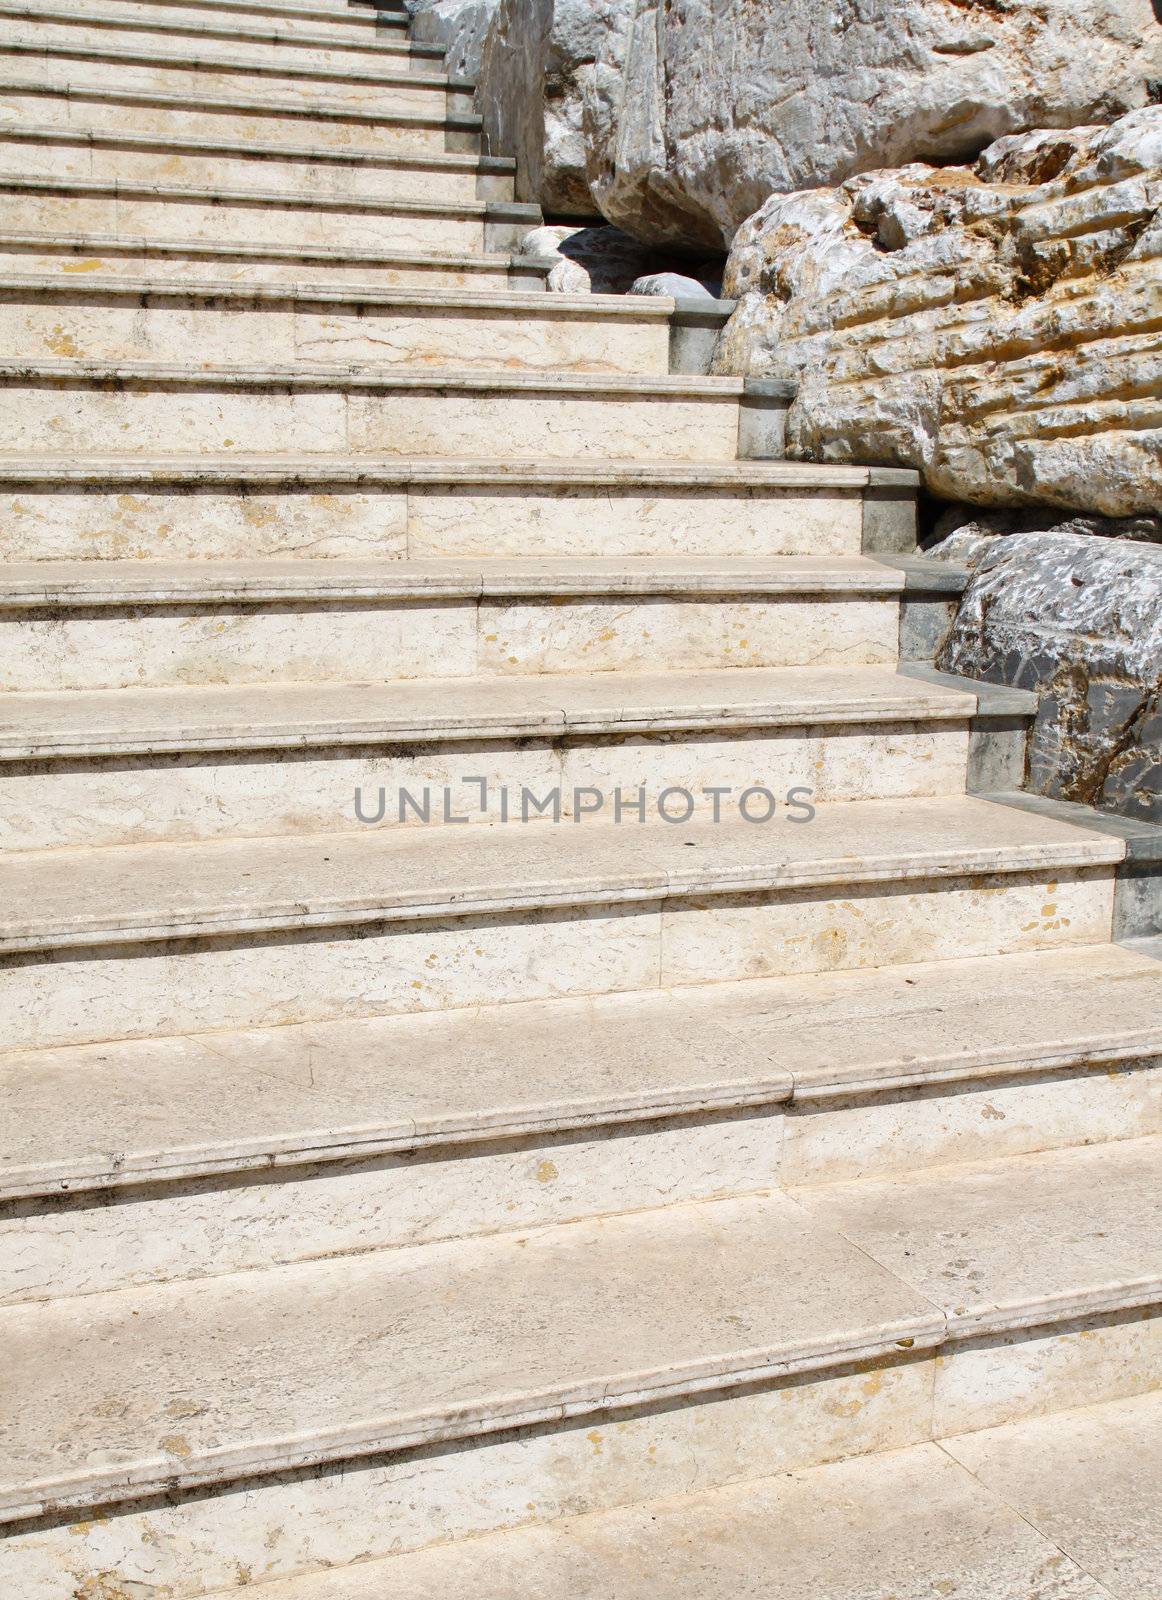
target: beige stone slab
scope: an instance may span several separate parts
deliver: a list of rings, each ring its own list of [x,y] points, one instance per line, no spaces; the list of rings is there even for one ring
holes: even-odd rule
[[[293,297],[274,298],[258,287],[244,291],[225,283],[167,293],[163,286],[86,277],[65,289],[31,278],[0,282],[0,338],[11,356],[36,360],[63,356],[83,361],[228,360],[357,364],[362,368],[394,364],[612,373],[650,377],[669,373],[668,302],[638,318],[599,305],[555,308],[555,296],[488,295],[479,291],[427,296],[401,291],[394,298],[382,290],[343,300],[321,287],[315,299],[305,284]]]
[[[795,1203],[776,1195],[748,1201],[723,1201],[486,1239],[25,1307],[4,1313],[10,1359],[5,1384],[22,1402],[5,1427],[5,1482],[0,1501],[9,1518],[52,1504],[75,1504],[304,1465],[338,1454],[359,1457],[429,1441],[630,1406],[667,1395],[682,1395],[926,1347],[939,1339],[943,1320],[896,1280],[831,1234],[811,1230]]]
[[[672,992],[487,1007],[477,1010],[130,1042],[0,1056],[1,1093],[13,1116],[3,1118],[3,1195],[60,1194],[97,1186],[176,1179],[333,1157],[365,1156],[599,1127],[780,1102],[790,1095],[791,1075],[783,1065],[773,1067],[728,1029],[727,1001],[708,1004],[698,992]]]
[[[175,440],[191,451],[254,453],[330,453],[412,458],[418,456],[463,458],[488,449],[495,459],[527,460],[531,451],[564,459],[735,462],[737,455],[738,385],[715,386],[714,380],[599,378],[575,374],[459,375],[400,371],[380,378],[341,368],[308,372],[304,368],[198,371],[192,368],[43,362],[0,368],[0,407],[13,451],[140,453],[172,450]]]
[[[422,210],[419,202],[374,202],[360,198],[306,196],[292,203],[283,195],[251,199],[246,190],[222,191],[222,198],[215,200],[211,192],[192,189],[184,196],[176,184],[170,194],[122,193],[112,202],[99,195],[45,199],[12,194],[5,204],[11,227],[64,227],[76,231],[112,231],[163,239],[201,239],[247,243],[323,245],[415,251],[480,252],[485,247],[483,214],[467,204]]]
[[[63,87],[86,86],[130,92],[196,96],[245,96],[258,90],[309,106],[316,97],[324,96],[330,103],[389,113],[412,111],[434,117],[445,115],[449,97],[443,81],[429,85],[420,73],[391,73],[389,69],[363,69],[291,66],[280,61],[232,60],[227,55],[209,51],[188,55],[150,50],[120,50],[108,45],[59,46],[31,40],[27,47],[0,38],[0,75],[34,72],[42,82]]]
[[[66,280],[87,273],[198,282],[210,279],[242,283],[294,284],[307,277],[345,284],[422,288],[427,287],[505,289],[509,280],[509,257],[492,255],[463,256],[352,249],[336,251],[325,246],[222,245],[212,240],[157,242],[126,235],[0,233],[0,270],[60,276]]]
[[[260,65],[310,69],[348,67],[354,72],[409,70],[407,48],[396,39],[348,38],[259,27],[236,18],[232,27],[207,22],[182,24],[163,14],[152,17],[124,13],[120,6],[67,11],[49,8],[8,5],[0,13],[0,49],[7,43],[78,47],[188,56],[208,63],[220,58],[231,62],[252,61]],[[440,61],[418,58],[415,66],[427,76],[439,71]]]
[[[12,695],[0,701],[0,759],[13,760],[84,754],[139,753],[373,743],[383,739],[424,737],[472,741],[487,735],[545,737],[738,729],[873,726],[905,722],[963,722],[975,712],[976,696],[900,676],[888,668],[739,670],[724,681],[717,673],[620,675],[616,683],[605,675],[519,680],[430,680],[237,690],[227,689]]]
[[[896,1600],[926,1600],[933,1594],[976,1600],[1022,1595],[1044,1600],[1108,1600],[1109,1592],[1079,1563],[1062,1555],[1048,1530],[1040,1530],[932,1444],[724,1488],[457,1543],[414,1554],[271,1583],[269,1600],[432,1600],[486,1593],[498,1600],[528,1600],[546,1593],[567,1594],[575,1600],[603,1600],[614,1594],[627,1600],[802,1600],[860,1600],[882,1594]],[[1111,1504],[1114,1527],[1126,1527]]]
[[[375,40],[378,48],[393,52],[407,47],[407,22],[402,13],[383,11],[356,5],[301,5],[281,4],[276,0],[242,0],[236,4],[226,0],[117,0],[116,14],[149,22],[164,20],[167,24],[214,28],[241,26],[251,29],[275,30],[281,34],[317,34],[338,38],[369,38]]]
[[[989,1164],[797,1191],[806,1210],[822,1224],[837,1230],[945,1311],[952,1338],[1061,1322],[1071,1318],[1162,1301],[1162,1257],[1158,1214],[1162,1199],[1162,1139],[1155,1137],[1007,1159]]]
[[[104,141],[90,129],[67,140],[60,129],[37,129],[38,137],[30,136],[31,130],[0,125],[0,164],[6,170],[27,175],[202,187],[255,188],[262,191],[314,192],[321,196],[354,195],[368,198],[469,203],[478,198],[479,166],[475,157],[450,155],[406,158],[336,151],[327,147],[303,148],[219,142],[108,135]],[[502,192],[500,178],[493,178],[493,199],[512,198]]]
[[[208,1584],[230,1592],[242,1571],[270,1580],[423,1547],[434,1542],[640,1501],[644,1485],[651,1495],[682,1495],[695,1485],[735,1483],[860,1452],[893,1450],[929,1437],[933,1359],[920,1357],[717,1394],[712,1403],[667,1404],[631,1416],[612,1414],[444,1447],[431,1447],[373,1461],[264,1480],[260,1494],[248,1487],[207,1495],[173,1495],[116,1514],[10,1533],[5,1545],[6,1570],[14,1586],[40,1600],[74,1600],[77,1588],[100,1586],[111,1571],[122,1581],[166,1586],[174,1596],[203,1595]]]
[[[996,1496],[1122,1600],[1135,1600],[1150,1593],[1162,1568],[1162,1393],[1096,1407],[1087,1407],[1052,1417],[947,1440],[943,1448]]]
[[[3,904],[0,937],[7,951],[105,943],[109,939],[163,939],[444,915],[453,906],[463,915],[710,896],[883,883],[895,894],[900,883],[993,875],[1040,876],[1050,870],[1101,874],[1124,856],[1123,841],[971,798],[920,799],[904,811],[892,800],[820,807],[807,826],[776,815],[768,825],[698,821],[680,827],[568,826],[568,845],[553,825],[526,827],[480,826],[449,834],[436,827],[293,838],[115,849],[84,853],[11,852],[0,863]]]
[[[252,83],[248,92],[230,96],[206,89],[197,96],[72,83],[66,88],[30,74],[27,62],[21,71],[0,73],[0,115],[55,126],[93,127],[118,132],[149,133],[286,143],[305,142],[350,149],[437,152],[446,151],[448,139],[443,117],[414,113],[367,113],[354,106],[343,107],[322,98],[310,102],[294,101]]]

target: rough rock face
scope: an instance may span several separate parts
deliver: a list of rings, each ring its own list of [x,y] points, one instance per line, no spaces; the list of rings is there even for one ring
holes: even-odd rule
[[[836,184],[861,171],[913,162],[969,162],[996,137],[1027,129],[1106,121],[1149,102],[1149,82],[1162,74],[1162,26],[1152,0],[862,0],[665,0],[589,0],[604,25],[596,63],[582,78],[589,181],[606,218],[642,239],[680,243],[729,243],[735,229],[773,193]]]
[[[475,81],[479,75],[485,37],[499,0],[407,0],[411,23],[411,35],[417,42],[442,45],[446,51],[447,70],[453,76]]]
[[[1041,697],[1030,743],[1029,787],[1039,792],[1162,823],[1162,522],[1148,518],[1130,524],[1080,518],[1007,533],[1014,521],[994,513],[968,522],[926,553],[973,567],[973,576],[937,665],[947,671],[1032,690]]]
[[[807,459],[917,466],[940,497],[986,505],[1046,504],[1116,516],[1162,511],[1162,106],[1127,114],[1110,127],[1047,131],[1001,140],[982,155],[975,170],[914,167],[864,175],[839,187],[774,197],[738,232],[723,291],[742,300],[720,342],[715,370],[792,378],[801,385],[789,419],[789,453]]]
[[[605,27],[600,7],[586,0],[488,0],[496,6],[482,50],[477,97],[490,153],[517,157],[517,198],[540,203],[548,214],[594,218],[601,215],[589,191],[581,119],[583,95]]]

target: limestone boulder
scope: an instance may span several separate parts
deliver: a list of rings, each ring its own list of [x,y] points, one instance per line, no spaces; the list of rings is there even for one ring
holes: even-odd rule
[[[485,38],[499,0],[407,0],[411,36],[416,42],[440,45],[445,49],[447,70],[452,76],[476,81],[479,75]]]
[[[620,294],[629,292],[634,283],[651,268],[652,251],[619,230],[608,226],[545,225],[529,232],[520,243],[518,255],[554,261],[547,285],[551,292],[571,294],[600,293]]]
[[[1028,783],[1039,792],[1162,824],[1162,521],[1144,518],[1124,523],[1095,518],[1014,520],[1003,512],[971,517],[926,553],[971,567],[973,574],[937,663],[943,670],[1035,691],[1040,701],[1030,742]]]
[[[800,386],[789,416],[788,452],[801,459],[918,467],[933,494],[951,500],[998,507],[1043,504],[1115,517],[1162,512],[1162,350],[1162,107],[1148,107],[1111,124],[1005,138],[986,151],[973,168],[908,167],[862,175],[838,186],[773,197],[740,229],[728,262],[723,293],[740,301],[716,353],[716,371],[792,379]]]
[[[588,185],[582,123],[583,94],[606,26],[602,7],[593,0],[487,0],[495,5],[481,52],[477,96],[489,153],[517,158],[517,198],[541,204],[547,214],[568,217],[600,217]]]
[[[1104,123],[1150,102],[1151,86],[1162,74],[1162,21],[1154,0],[912,0],[672,0],[589,0],[602,32],[593,62],[573,78],[584,96],[583,123],[589,185],[604,216],[640,238],[686,245],[729,243],[736,229],[772,195],[837,184],[862,171],[920,161],[932,164],[970,163],[991,141],[1022,130]]]

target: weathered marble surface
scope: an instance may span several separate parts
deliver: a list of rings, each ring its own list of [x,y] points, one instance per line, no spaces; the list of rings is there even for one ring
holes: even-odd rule
[[[731,0],[589,0],[605,25],[600,50],[584,85],[584,131],[590,188],[605,217],[644,239],[728,244],[735,229],[771,195],[841,182],[856,173],[915,160],[965,162],[1000,135],[1040,126],[1068,127],[1145,105],[1162,57],[1162,29],[1150,0],[1065,0],[1048,8],[1031,2],[950,4],[945,0],[784,0],[778,7]]]
[[[1088,127],[998,141],[973,169],[917,166],[868,174],[837,187],[774,196],[740,229],[727,267],[725,293],[743,300],[719,343],[715,370],[793,379],[800,386],[788,420],[788,453],[804,459],[871,461],[919,468],[937,496],[987,505],[1053,504],[1117,517],[1162,510],[1162,422],[1157,325],[1161,310],[1162,107],[1130,113],[1107,128]]]
[[[1013,521],[1000,516],[981,516],[964,523],[927,553],[975,569],[937,664],[947,671],[1037,691],[1040,701],[1029,745],[1029,783],[1036,791],[1162,823],[1162,541],[1162,523],[1150,518],[1127,524],[1086,518],[1058,521],[1050,515],[1039,519],[1041,526],[1008,533]]]
[[[416,42],[444,46],[447,71],[454,77],[474,80],[478,78],[485,39],[489,25],[497,9],[497,0],[406,0],[410,19],[409,36]]]

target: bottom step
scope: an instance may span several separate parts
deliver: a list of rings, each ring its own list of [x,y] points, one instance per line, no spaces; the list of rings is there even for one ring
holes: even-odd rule
[[[919,1600],[1145,1600],[1162,1592],[1162,1394],[1155,1394],[732,1487],[475,1539],[262,1587],[263,1600],[456,1600],[456,1596],[527,1600],[552,1595],[578,1600]]]

